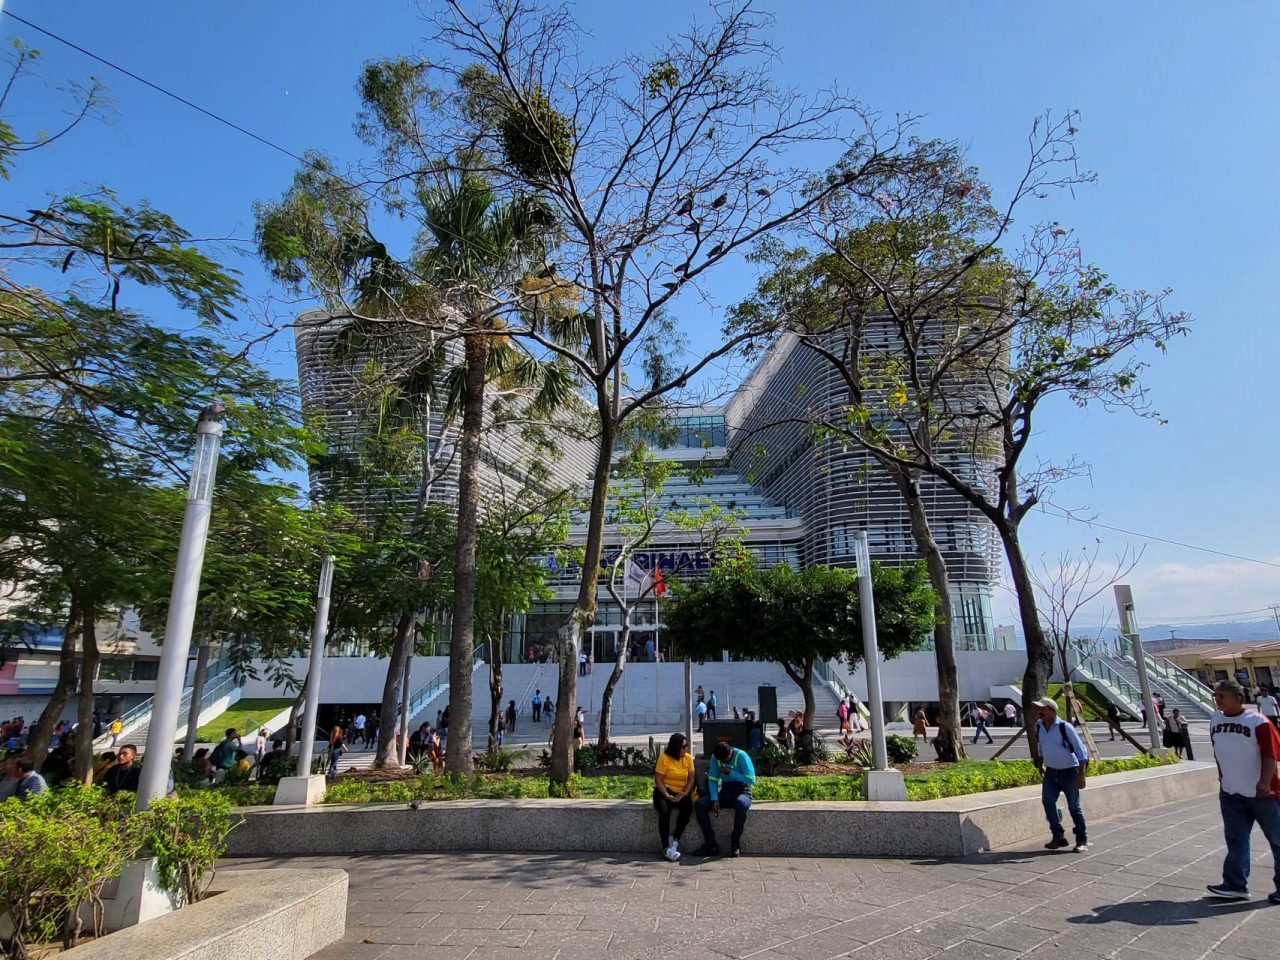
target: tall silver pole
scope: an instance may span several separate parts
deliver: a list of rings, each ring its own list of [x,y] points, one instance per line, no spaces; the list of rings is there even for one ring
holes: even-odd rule
[[[855,554],[858,574],[859,607],[862,626],[864,662],[867,678],[873,760],[873,769],[877,771],[889,770],[884,723],[884,711],[880,680],[878,646],[869,549],[866,532],[859,530],[854,533]]]
[[[334,557],[326,554],[322,561],[316,595],[316,608],[312,634],[309,666],[307,678],[302,729],[296,774],[299,778],[311,775],[311,769],[320,696],[324,653],[327,632],[332,580],[334,568]]]
[[[1159,731],[1159,722],[1153,702],[1151,689],[1137,623],[1131,587],[1127,585],[1118,584],[1113,587],[1119,614],[1121,633],[1130,641],[1139,679],[1140,695],[1143,701],[1140,705],[1145,714],[1153,753],[1161,752],[1163,747]]]
[[[171,596],[147,737],[147,755],[141,771],[137,799],[138,810],[146,809],[151,801],[162,798],[167,794],[175,738],[207,538],[222,426],[223,403],[214,403],[202,411],[196,427],[196,443]]]
[[[195,750],[196,736],[201,710],[201,704],[207,673],[211,645],[206,641],[199,646],[197,661],[191,689],[191,698],[184,746],[183,757],[186,762],[191,762]]]
[[[693,742],[693,711],[692,698],[693,694],[691,660],[687,655],[684,659],[684,732],[690,753],[694,753]]]

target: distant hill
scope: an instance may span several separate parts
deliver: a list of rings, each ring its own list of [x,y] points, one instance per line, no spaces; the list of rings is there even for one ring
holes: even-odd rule
[[[1280,636],[1273,618],[1255,621],[1210,623],[1191,626],[1165,624],[1141,625],[1142,639],[1146,642],[1169,639],[1171,630],[1177,639],[1202,639],[1206,641],[1241,642],[1263,640],[1276,640]]]

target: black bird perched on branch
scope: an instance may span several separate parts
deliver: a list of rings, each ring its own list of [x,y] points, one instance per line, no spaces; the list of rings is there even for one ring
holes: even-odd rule
[[[728,199],[727,193],[723,193],[712,201],[711,206],[712,209],[718,209],[726,204]]]
[[[714,257],[718,256],[724,252],[725,248],[723,244],[717,244],[708,251],[708,257]]]
[[[679,207],[676,209],[675,214],[678,216],[684,216],[690,214],[693,209],[693,201],[691,196],[686,196]]]

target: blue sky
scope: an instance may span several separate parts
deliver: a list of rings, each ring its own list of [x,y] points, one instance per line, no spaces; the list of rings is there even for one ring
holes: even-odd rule
[[[1280,460],[1272,427],[1277,386],[1280,202],[1273,171],[1280,151],[1280,5],[1272,3],[1088,2],[1054,6],[1016,2],[802,2],[760,4],[777,13],[778,82],[812,88],[836,80],[876,110],[921,114],[921,134],[961,140],[1000,198],[1023,165],[1028,125],[1045,108],[1081,110],[1080,153],[1099,183],[1043,203],[1034,218],[1060,220],[1078,232],[1086,254],[1126,287],[1173,288],[1172,304],[1194,315],[1194,333],[1154,363],[1146,378],[1167,427],[1118,415],[1057,406],[1041,418],[1036,450],[1045,459],[1077,455],[1092,464],[1092,475],[1059,491],[1058,500],[1113,525],[1280,563],[1274,495]],[[5,7],[297,152],[313,147],[353,161],[363,152],[351,131],[357,70],[367,58],[429,50],[421,9],[399,0],[200,4],[66,0],[6,0]],[[27,127],[56,127],[57,85],[97,74],[109,87],[111,113],[27,162],[3,188],[9,208],[29,206],[46,193],[109,184],[128,200],[147,198],[199,236],[250,237],[252,201],[280,194],[295,162],[5,19],[0,31],[46,51],[37,79],[17,95],[12,120]],[[1145,622],[1252,611],[1280,600],[1280,567],[1237,561],[1152,542],[1131,581]],[[593,33],[585,52],[596,59],[648,48],[706,6],[653,0],[642,5],[608,2],[578,5],[577,14]],[[1104,556],[1138,539],[1035,514],[1024,526],[1024,544],[1036,556],[1102,542]],[[234,260],[258,311],[282,318],[290,312],[246,251]],[[283,336],[268,346],[265,358],[281,375],[293,376],[291,342]],[[715,286],[725,302],[750,290],[751,274],[737,267]],[[997,597],[998,619],[1012,621],[1012,599]]]

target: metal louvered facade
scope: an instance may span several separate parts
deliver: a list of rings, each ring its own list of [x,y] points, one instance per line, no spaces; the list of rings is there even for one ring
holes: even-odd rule
[[[856,445],[833,438],[817,438],[810,424],[813,419],[835,414],[846,404],[845,386],[828,360],[805,346],[796,338],[787,335],[768,351],[725,408],[730,438],[729,464],[779,505],[795,512],[805,523],[804,564],[853,565],[853,532],[865,528],[873,559],[886,564],[908,564],[918,559],[906,505],[891,477]],[[935,535],[950,572],[954,605],[955,642],[958,649],[983,650],[996,648],[991,610],[991,590],[1000,578],[1000,546],[994,527],[978,511],[935,478],[921,477],[922,494]],[[993,477],[994,463],[979,461],[952,442],[938,451],[958,473],[974,478]]]
[[[371,391],[362,376],[374,364],[390,369],[411,359],[423,346],[389,337],[363,349],[336,349],[344,324],[317,310],[299,315],[295,335],[300,394],[305,415],[321,418],[330,449],[326,459],[312,466],[309,479],[313,498],[336,501],[359,514],[368,491],[342,476],[344,461],[354,461],[356,445],[373,432],[373,421],[379,413]],[[524,436],[517,425],[495,422],[490,410],[481,449],[480,477],[482,504],[504,501],[528,482],[528,464],[542,462],[551,470],[546,485],[550,488],[577,488],[586,482],[594,464],[594,445],[566,432],[558,437],[559,457],[549,457]],[[449,367],[462,364],[462,343],[450,339],[441,345],[444,360],[434,378],[435,403],[429,420],[427,453],[438,465],[427,502],[455,509],[458,493],[457,425],[446,426],[442,415]],[[398,476],[405,483],[399,494],[407,511],[412,508],[424,469],[421,458],[405,462]],[[424,409],[408,411],[417,421],[423,419]]]

